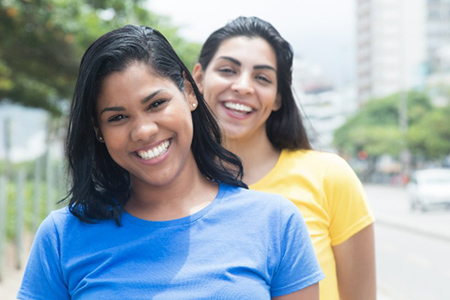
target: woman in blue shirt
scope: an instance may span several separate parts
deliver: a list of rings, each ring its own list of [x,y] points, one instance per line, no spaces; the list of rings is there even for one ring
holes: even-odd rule
[[[81,62],[72,104],[66,147],[71,181],[67,207],[53,212],[43,221],[36,235],[17,299],[295,299],[318,299],[317,282],[323,278],[303,218],[293,204],[278,196],[248,190],[241,181],[242,165],[237,157],[222,147],[219,129],[191,75],[165,38],[156,29],[128,25],[103,35],[88,48]]]

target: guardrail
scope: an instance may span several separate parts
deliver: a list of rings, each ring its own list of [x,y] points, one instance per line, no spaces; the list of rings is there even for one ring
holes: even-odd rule
[[[26,243],[28,237],[33,236],[42,220],[47,216],[49,212],[58,206],[57,202],[65,196],[66,190],[64,182],[63,165],[63,161],[52,161],[49,155],[38,158],[29,164],[27,168],[16,167],[16,170],[8,170],[7,174],[0,174],[0,284],[5,277],[5,264],[6,260],[14,262],[14,267],[18,269],[22,269],[29,250],[30,243]],[[7,251],[5,250],[9,247],[13,247],[15,251]]]

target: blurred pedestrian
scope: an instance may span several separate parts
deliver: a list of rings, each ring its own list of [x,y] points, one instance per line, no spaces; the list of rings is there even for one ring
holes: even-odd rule
[[[327,278],[319,283],[321,299],[329,300],[338,299],[375,299],[376,290],[373,218],[361,183],[349,165],[338,155],[312,150],[292,90],[292,74],[293,52],[291,46],[270,23],[255,17],[239,17],[211,34],[203,45],[198,63],[194,68],[193,75],[199,88],[222,127],[226,148],[239,156],[242,160],[244,168],[243,180],[251,189],[280,194],[289,199],[300,209],[307,223],[319,261]]]
[[[220,130],[199,91],[191,75],[167,41],[156,29],[128,25],[103,35],[88,48],[81,62],[70,114],[67,147],[71,184],[68,207],[52,212],[42,223],[37,232],[17,299],[270,299],[319,299],[317,282],[324,277],[316,258],[306,226],[301,215],[292,203],[282,197],[249,190],[241,181],[242,165],[237,157],[221,146]]]

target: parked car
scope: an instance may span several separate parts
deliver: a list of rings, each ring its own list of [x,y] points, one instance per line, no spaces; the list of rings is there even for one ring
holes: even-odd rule
[[[407,186],[407,191],[410,202],[410,206],[412,210],[418,208],[423,211],[427,211],[432,207],[444,206],[450,209],[450,169],[440,168],[433,169],[419,170],[412,173],[410,180]]]

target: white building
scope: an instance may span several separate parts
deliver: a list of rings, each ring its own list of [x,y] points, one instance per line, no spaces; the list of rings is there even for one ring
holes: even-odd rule
[[[296,93],[300,108],[303,113],[303,119],[311,144],[315,149],[334,152],[335,150],[332,144],[334,131],[345,122],[346,119],[358,109],[355,90],[353,87],[335,89],[330,82],[324,75],[320,67],[309,63],[299,58],[295,58],[293,69],[293,86]]]
[[[429,68],[431,73],[447,71],[448,72],[450,68],[450,0],[428,0],[426,14],[427,21],[426,26],[426,36],[427,56],[429,59]]]
[[[414,88],[423,84],[424,76],[424,68],[427,61],[426,38],[427,34],[426,29],[427,20],[426,15],[426,8],[427,0],[357,0],[357,76],[358,100],[361,104],[369,99],[383,97],[399,91]]]
[[[450,0],[435,1],[428,1],[427,12],[427,55],[429,59],[428,69],[430,73],[426,81],[426,86],[434,105],[439,106],[450,105],[450,99],[449,94],[450,88]]]

